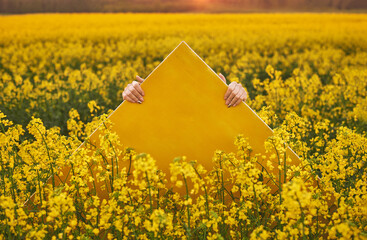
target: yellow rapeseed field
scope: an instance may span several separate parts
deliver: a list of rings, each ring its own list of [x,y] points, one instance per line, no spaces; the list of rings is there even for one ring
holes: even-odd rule
[[[367,239],[367,14],[361,14],[63,14],[0,16],[0,239],[306,239]],[[95,151],[85,149],[76,154],[71,154],[105,117],[122,102],[122,89],[138,75],[146,77],[180,41],[185,41],[217,72],[226,76],[228,80],[242,82],[249,94],[248,104],[274,129],[274,135],[264,144],[268,148],[275,147],[280,153],[284,151],[284,141],[301,157],[302,165],[298,168],[284,168],[282,164],[278,166],[270,166],[297,176],[290,181],[278,181],[279,192],[272,193],[264,180],[272,177],[256,167],[257,159],[251,155],[251,148],[244,137],[240,136],[233,140],[239,152],[230,153],[219,150],[213,153],[214,169],[205,169],[193,159],[178,156],[170,165],[171,179],[166,179],[148,153],[137,153],[129,147],[123,151],[113,151],[119,144],[118,136],[108,129],[104,130],[101,147]],[[43,183],[65,165],[71,166],[73,171],[69,184],[58,186]],[[95,177],[103,178],[113,191],[107,199],[99,199],[89,185]],[[187,195],[182,196],[168,188],[167,181],[185,189],[187,181],[194,183]],[[95,176],[88,168],[90,162],[101,163],[99,176]],[[132,169],[115,169],[113,161],[128,161]],[[23,204],[35,192],[33,203]]]

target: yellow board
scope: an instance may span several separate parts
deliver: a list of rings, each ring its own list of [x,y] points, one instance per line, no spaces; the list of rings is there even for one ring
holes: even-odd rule
[[[225,104],[224,95],[228,87],[219,77],[185,42],[181,42],[153,72],[149,75],[141,86],[145,93],[144,102],[140,104],[135,104],[124,101],[109,118],[116,124],[115,129],[124,145],[135,147],[136,151],[150,153],[157,161],[158,168],[169,174],[169,165],[176,156],[186,156],[190,160],[196,160],[208,170],[212,169],[212,158],[215,150],[219,149],[228,152],[237,152],[234,142],[235,138],[239,133],[247,137],[255,153],[265,153],[264,142],[273,132],[256,114],[245,102],[235,107],[228,108]],[[292,164],[299,164],[299,157],[289,150],[288,155],[293,159]]]
[[[273,132],[245,102],[235,107],[228,108],[225,104],[224,95],[228,87],[219,77],[185,42],[181,42],[146,79],[141,86],[145,92],[144,103],[136,104],[125,101],[108,117],[114,123],[113,130],[117,132],[124,147],[132,147],[138,152],[149,153],[156,160],[158,168],[167,174],[169,180],[169,165],[175,157],[186,156],[188,160],[196,160],[208,170],[212,170],[213,164],[212,160],[215,150],[219,149],[228,152],[236,152],[237,150],[234,144],[235,137],[242,134],[247,138],[255,153],[265,153],[264,142]],[[287,155],[292,158],[292,164],[299,164],[299,158],[292,150],[288,149]],[[105,198],[108,194],[97,189],[99,196]],[[91,135],[91,139],[98,137],[98,130]]]

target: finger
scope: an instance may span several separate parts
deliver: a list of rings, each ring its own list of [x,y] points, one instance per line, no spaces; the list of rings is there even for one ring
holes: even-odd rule
[[[132,96],[133,94],[138,100],[138,101],[142,102],[144,100],[143,97],[136,89],[133,85],[134,84],[129,84],[127,88],[130,92]]]
[[[231,100],[233,101],[229,104],[233,107],[234,107],[238,105],[242,100],[241,101],[241,96],[242,95],[238,94]]]
[[[240,88],[241,98],[242,101],[246,101],[248,96],[246,89],[242,86],[243,85],[239,83]]]
[[[226,93],[225,96],[226,104],[228,105],[230,101],[229,97],[232,95],[232,96],[233,98],[233,93],[235,90],[237,86],[238,85],[234,82],[230,83]]]
[[[226,84],[226,78],[220,73],[219,72],[219,76],[224,83]]]
[[[137,75],[136,78],[136,79],[140,84],[144,82],[145,79],[144,79]]]
[[[226,101],[226,106],[227,104],[229,108],[231,106],[230,102],[231,103],[234,97],[238,94],[239,90],[239,86],[236,84],[234,89],[230,94]]]
[[[229,96],[233,91],[236,85],[236,84],[237,83],[234,82],[230,83],[226,92],[224,96],[224,98],[226,101]]]
[[[237,106],[239,104],[243,101],[245,101],[246,94],[245,90],[244,92],[238,94],[238,96],[239,96],[237,101],[233,104],[233,107]]]
[[[137,81],[133,81],[132,84],[132,85],[135,89],[141,96],[141,101],[143,101],[142,95],[143,96],[145,95],[144,92]]]
[[[126,93],[126,91],[125,91],[121,94],[123,95],[123,99],[128,101],[134,103],[134,100],[129,97]]]
[[[235,106],[235,103],[237,103],[239,99],[241,101],[240,97],[242,93],[239,91],[237,91],[237,92],[234,96],[230,102],[228,106],[230,107],[231,106]]]
[[[133,103],[137,103],[141,102],[132,92],[129,88],[127,89],[126,90],[126,96],[130,98],[130,100],[131,98]]]
[[[132,103],[136,103],[133,99],[126,95],[124,99]]]

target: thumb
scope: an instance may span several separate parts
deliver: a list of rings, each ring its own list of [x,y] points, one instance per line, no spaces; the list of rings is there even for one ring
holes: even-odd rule
[[[226,78],[220,73],[219,72],[219,76],[224,83],[226,84]]]
[[[136,79],[139,83],[143,83],[144,81],[144,79],[137,75],[136,74]]]

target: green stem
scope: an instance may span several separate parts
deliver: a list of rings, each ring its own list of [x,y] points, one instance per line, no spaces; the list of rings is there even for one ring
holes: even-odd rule
[[[258,221],[259,215],[258,206],[258,202],[256,192],[254,185],[253,183],[254,198],[255,204],[256,206],[255,207],[256,221],[257,223]],[[257,227],[257,224],[256,225]]]
[[[207,191],[205,183],[203,183],[204,190],[205,194],[205,198],[206,202],[205,201],[206,215],[209,220],[209,203]],[[202,181],[202,178],[200,174],[198,173],[197,169],[193,166],[192,166],[196,173]]]
[[[115,149],[115,148],[111,142],[110,143],[110,144],[113,150],[115,156],[116,164],[116,172],[118,176],[118,172],[119,168],[117,155]]]
[[[5,181],[5,174],[1,174],[2,180],[4,184],[2,184],[4,192],[4,196],[6,196],[6,192]],[[2,154],[0,152],[1,162],[1,166],[3,170],[5,170],[3,160]]]
[[[92,169],[93,162],[90,166],[88,163],[88,169],[90,170],[93,180],[93,186],[95,191],[94,192],[95,197],[97,195],[97,191],[95,183],[95,180]]]
[[[126,175],[127,178],[131,175],[130,170],[131,172],[132,161],[132,157],[130,154],[129,159],[129,165],[127,173],[127,177]]]
[[[224,192],[225,189],[224,184],[224,178],[223,174],[222,161],[222,155],[219,162],[221,174],[221,190],[222,200],[222,204],[225,205],[225,201]]]
[[[190,216],[190,209],[189,205],[187,205],[187,209],[188,221],[188,230],[189,240],[191,236]],[[189,195],[188,186],[186,178],[184,174],[183,175],[182,173],[185,184],[186,192],[186,200],[188,200],[189,199]]]
[[[297,201],[301,210],[302,227],[302,231],[303,237],[301,238],[306,239],[305,232],[304,220],[305,216],[304,212],[299,199],[297,195],[296,197]]]
[[[112,168],[111,171],[112,169],[111,183],[111,192],[115,191],[114,190],[113,188],[114,176],[114,161],[115,160],[111,159]]]
[[[282,201],[282,194],[281,196],[282,188],[282,183],[281,178],[282,172],[279,168],[279,181],[278,179],[279,183],[279,200],[281,204]],[[278,160],[278,167],[281,166],[279,153],[274,143],[273,144],[274,148],[276,152]]]
[[[286,172],[287,167],[286,162],[286,150],[284,152],[284,183],[286,183],[286,179],[287,175],[286,177],[287,170]],[[285,142],[284,145],[285,149],[286,149]]]
[[[40,196],[40,200],[41,206],[43,205],[42,202],[42,191],[40,183],[40,177],[38,169],[35,171],[37,172],[38,182],[39,191],[41,192],[39,192]]]
[[[52,180],[53,188],[55,188],[55,181],[54,172],[52,164],[52,161],[49,150],[47,143],[43,135],[39,129],[38,129],[36,125],[35,127],[38,131],[39,132],[46,147],[47,153],[50,161],[50,165],[52,177]]]
[[[272,177],[265,167],[258,161],[255,163],[258,163],[266,172],[274,184],[279,188],[279,186],[276,182]]]
[[[146,178],[148,185],[149,195],[150,207],[150,211],[152,214],[153,208],[152,198],[151,191],[151,187],[147,172],[145,172],[146,176]]]

